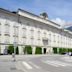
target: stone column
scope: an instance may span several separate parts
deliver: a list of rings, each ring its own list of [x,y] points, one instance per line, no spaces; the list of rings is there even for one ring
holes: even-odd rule
[[[44,47],[42,47],[42,54],[44,54]]]
[[[25,46],[18,46],[19,52],[19,54],[22,54],[20,55],[24,54],[23,47]]]
[[[54,48],[50,47],[50,54],[53,54],[53,49]]]
[[[36,47],[34,46],[32,46],[32,54],[35,54]]]
[[[5,45],[1,45],[1,54],[3,54],[4,53]]]
[[[46,49],[46,54],[49,54],[50,52],[50,48],[48,46]]]
[[[57,53],[59,53],[59,48],[57,48]]]
[[[22,54],[25,54],[24,50],[25,48],[25,46],[22,46]]]

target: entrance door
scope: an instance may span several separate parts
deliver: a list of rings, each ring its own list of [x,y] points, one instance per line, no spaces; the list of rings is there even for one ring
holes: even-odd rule
[[[46,48],[44,48],[44,54],[46,54]]]

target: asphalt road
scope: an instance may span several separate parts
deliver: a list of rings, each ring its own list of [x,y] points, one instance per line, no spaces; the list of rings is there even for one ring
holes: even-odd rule
[[[71,57],[64,55],[18,55],[20,56],[16,56],[16,61],[14,62],[12,58],[12,56],[0,56],[0,72],[71,72],[72,70],[72,57]]]

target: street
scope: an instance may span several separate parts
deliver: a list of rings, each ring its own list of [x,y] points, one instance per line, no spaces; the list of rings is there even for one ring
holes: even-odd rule
[[[14,62],[11,55],[6,55],[4,56],[0,56],[0,72],[71,72],[72,70],[72,57],[70,57],[66,55],[16,55],[16,61]]]

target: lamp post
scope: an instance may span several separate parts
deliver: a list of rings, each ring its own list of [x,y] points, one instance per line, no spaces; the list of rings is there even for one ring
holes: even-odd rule
[[[14,61],[16,61],[15,54],[16,56],[16,51],[17,43],[15,41],[13,45],[14,45],[14,53],[12,55]]]

